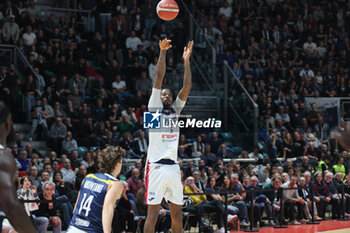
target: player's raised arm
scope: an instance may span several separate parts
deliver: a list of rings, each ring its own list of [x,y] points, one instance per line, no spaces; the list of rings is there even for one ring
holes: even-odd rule
[[[185,66],[184,79],[183,86],[178,95],[179,99],[183,100],[181,101],[186,101],[188,97],[189,93],[191,89],[192,83],[192,77],[190,65],[190,57],[192,52],[193,44],[194,44],[193,41],[190,41],[187,46],[184,49],[183,57]]]
[[[112,229],[111,229],[114,212],[115,204],[116,202],[120,197],[123,190],[123,186],[121,182],[117,181],[119,182],[113,182],[109,185],[106,196],[105,197],[102,214],[102,218],[103,232],[106,233],[110,233]]]
[[[156,79],[153,87],[157,89],[161,89],[163,81],[166,71],[166,51],[172,47],[172,45],[170,45],[171,40],[169,40],[166,38],[163,40],[159,41],[160,53],[158,60],[158,62],[156,68]]]

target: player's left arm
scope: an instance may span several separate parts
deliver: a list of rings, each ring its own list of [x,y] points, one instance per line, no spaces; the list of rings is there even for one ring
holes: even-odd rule
[[[188,97],[189,93],[191,89],[192,83],[192,77],[190,65],[190,57],[192,52],[193,44],[194,44],[193,41],[190,41],[187,46],[187,47],[184,48],[183,57],[185,66],[184,79],[183,86],[178,95],[178,98],[183,101],[186,101]]]
[[[123,185],[121,182],[117,181],[118,182],[112,182],[108,187],[107,194],[106,194],[103,206],[102,217],[103,232],[106,233],[110,233],[112,229],[112,222],[114,213],[114,209],[116,201],[119,199],[123,190]]]

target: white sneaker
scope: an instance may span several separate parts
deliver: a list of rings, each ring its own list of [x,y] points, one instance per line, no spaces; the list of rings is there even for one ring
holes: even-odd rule
[[[225,233],[225,229],[226,228],[222,227],[216,231],[218,232],[216,233]]]
[[[301,223],[296,220],[292,220],[294,221],[291,221],[291,225],[301,225]]]
[[[237,215],[230,215],[230,213],[227,217],[227,222],[229,223],[231,223],[239,218],[238,217]]]

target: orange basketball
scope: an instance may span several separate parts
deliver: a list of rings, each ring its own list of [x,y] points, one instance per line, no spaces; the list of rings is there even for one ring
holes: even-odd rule
[[[172,0],[162,0],[158,3],[157,8],[157,13],[160,18],[166,21],[169,21],[175,19],[177,16],[179,11],[179,7],[176,1]]]

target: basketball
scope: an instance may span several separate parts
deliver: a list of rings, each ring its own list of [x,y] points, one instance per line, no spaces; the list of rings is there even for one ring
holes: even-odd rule
[[[160,18],[166,21],[169,21],[175,19],[177,16],[179,11],[179,7],[176,1],[172,0],[162,0],[158,3],[157,8],[157,13]]]

